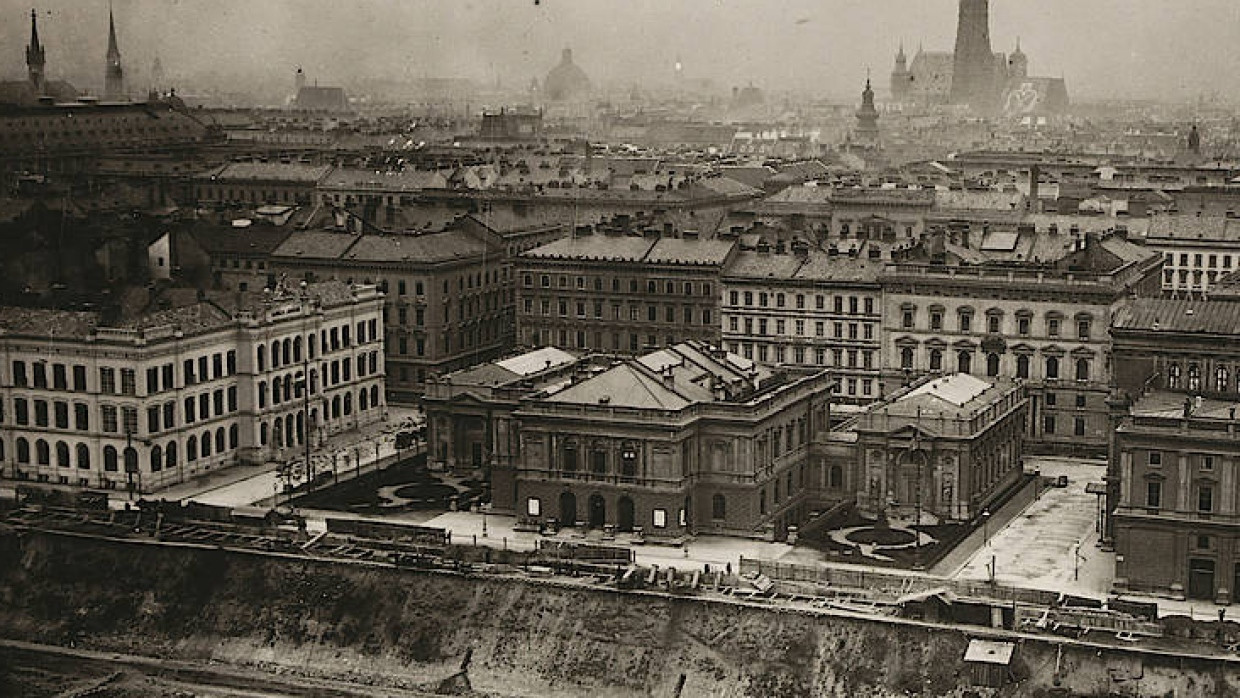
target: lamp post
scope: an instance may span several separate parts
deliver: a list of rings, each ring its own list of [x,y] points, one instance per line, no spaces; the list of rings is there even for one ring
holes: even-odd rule
[[[1080,553],[1080,543],[1079,541],[1073,544],[1074,573],[1074,581],[1079,581],[1079,562],[1081,558]]]
[[[988,509],[984,509],[981,514],[983,522],[984,533],[983,546],[988,545],[988,521],[991,514]]]

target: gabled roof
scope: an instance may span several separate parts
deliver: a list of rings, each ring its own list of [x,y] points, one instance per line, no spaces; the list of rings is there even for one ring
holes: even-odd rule
[[[547,398],[547,402],[578,404],[604,404],[617,407],[675,410],[682,409],[690,404],[688,400],[666,387],[660,379],[628,363],[624,363],[582,382],[567,388]]]

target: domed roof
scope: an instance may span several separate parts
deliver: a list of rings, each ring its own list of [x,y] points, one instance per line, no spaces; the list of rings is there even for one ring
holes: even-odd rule
[[[547,99],[555,101],[571,100],[587,96],[592,88],[590,79],[572,60],[572,50],[566,47],[562,53],[562,61],[548,73],[543,85],[543,89]]]

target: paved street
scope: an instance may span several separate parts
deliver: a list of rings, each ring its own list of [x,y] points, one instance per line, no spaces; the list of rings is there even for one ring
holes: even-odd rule
[[[1070,481],[1067,488],[1049,488],[1034,502],[1002,529],[991,534],[989,540],[955,575],[957,579],[981,581],[990,579],[993,563],[995,581],[1007,585],[1057,591],[1086,596],[1104,596],[1108,594],[1114,574],[1114,554],[1101,551],[1097,546],[1097,501],[1095,495],[1085,493],[1088,482],[1101,482],[1106,469],[1104,462],[1051,458],[1030,457],[1026,459],[1026,468],[1039,469],[1047,476],[1067,475]],[[1073,556],[1079,551],[1080,559],[1074,563]]]

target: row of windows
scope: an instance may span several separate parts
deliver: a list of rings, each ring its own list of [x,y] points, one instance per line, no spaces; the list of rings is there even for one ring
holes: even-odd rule
[[[1191,392],[1197,392],[1206,389],[1221,393],[1228,392],[1240,392],[1240,367],[1233,371],[1224,365],[1216,366],[1211,380],[1207,381],[1201,364],[1194,362],[1190,362],[1184,365],[1174,361],[1166,365],[1166,384],[1168,389],[1175,390],[1185,389]]]
[[[760,362],[789,363],[807,365],[812,355],[814,365],[853,368],[872,370],[876,368],[875,352],[868,350],[846,349],[814,347],[811,355],[804,346],[794,346],[759,344],[744,342],[729,342],[729,351],[749,359],[755,359]]]
[[[1061,378],[1061,358],[1054,356],[1044,358],[1044,369],[1042,377],[1049,380],[1057,380]],[[1091,360],[1082,357],[1075,360],[1073,377],[1079,381],[1089,381],[1091,372]],[[928,370],[933,371],[943,371],[945,350],[935,348],[928,351]],[[1016,355],[1016,378],[1030,379],[1031,356],[1024,354]],[[964,373],[971,373],[973,352],[968,350],[959,350],[956,354],[957,371]],[[986,356],[986,375],[993,377],[999,376],[1001,367],[1001,355],[989,352]],[[915,350],[911,347],[903,347],[900,351],[900,368],[911,370],[915,368]]]
[[[1048,435],[1054,435],[1057,433],[1058,423],[1057,415],[1051,414],[1045,414],[1043,420],[1043,432]],[[1086,436],[1086,418],[1078,416],[1073,418],[1072,431],[1072,436]]]
[[[36,439],[32,453],[30,441],[20,436],[16,441],[16,460],[19,465],[32,464],[42,466],[52,466],[52,454],[54,449],[56,467],[91,470],[91,452],[87,444],[79,443],[72,451],[75,458],[70,459],[71,449],[65,441],[57,441],[53,447],[45,439]],[[234,424],[226,429],[222,426],[213,431],[207,430],[198,435],[190,435],[186,440],[186,462],[192,462],[238,448],[239,444],[239,427]],[[164,445],[153,445],[148,455],[149,472],[159,472],[166,468],[175,468],[178,464],[178,446],[176,441],[171,441]],[[118,449],[110,444],[103,447],[103,472],[120,472],[120,461]],[[124,449],[125,472],[136,472],[138,465],[138,453],[132,446]],[[0,458],[4,454],[0,444]]]
[[[325,352],[342,350],[352,346],[352,328],[347,324],[321,330],[320,334],[310,333],[306,341],[308,359],[315,359],[320,347]],[[303,342],[301,336],[272,341],[270,345],[270,369],[276,369],[282,366],[299,363],[303,360]],[[366,321],[359,321],[356,325],[356,338],[359,345],[380,340],[377,318]],[[268,347],[261,343],[256,350],[256,356],[258,371],[267,371]]]
[[[731,316],[727,319],[729,332],[737,333],[741,332],[741,322],[743,318],[744,335],[755,335],[762,336],[770,336],[770,329],[774,327],[774,336],[806,336],[807,320],[797,319],[791,322],[781,319],[774,320],[773,324],[766,318],[756,318]],[[832,336],[836,339],[861,340],[873,341],[875,337],[875,325],[871,323],[843,322],[831,322]],[[822,321],[814,321],[814,337],[826,337],[827,323]]]
[[[1195,484],[1196,496],[1196,511],[1203,513],[1212,513],[1215,509],[1214,484],[1203,482]],[[1146,478],[1145,507],[1152,509],[1158,509],[1162,507],[1163,495],[1163,481],[1156,478]]]
[[[544,331],[526,329],[525,334],[528,346],[544,346],[544,340],[550,342],[558,337],[557,347],[600,350],[610,350],[633,353],[656,349],[662,346],[674,346],[678,341],[677,335],[671,334],[664,336],[661,344],[659,335],[648,334],[643,337],[637,333],[624,334],[617,332],[607,334],[597,331],[589,333],[583,330],[578,330],[571,334],[567,329],[559,329],[558,334],[551,330]],[[691,339],[695,337],[682,335],[681,339]],[[610,344],[605,343],[610,338]]]
[[[743,306],[754,307],[756,298],[758,307],[771,307],[772,296],[776,308],[787,308],[789,296],[782,292],[775,293],[731,290],[729,294],[729,305],[740,306],[743,298]],[[856,315],[862,312],[867,315],[875,315],[875,301],[874,297],[842,296],[837,295],[832,297],[832,308],[834,313]],[[807,298],[806,294],[795,294],[791,296],[794,308],[800,310],[806,309]],[[825,311],[827,296],[816,294],[814,298],[815,310]]]
[[[626,285],[620,277],[611,277],[609,284],[600,276],[576,276],[573,284],[570,285],[570,276],[560,275],[553,286],[553,275],[542,273],[539,277],[539,286],[544,289],[557,288],[574,288],[578,290],[586,290],[591,288],[595,291],[604,291],[608,285],[612,292],[620,292]],[[712,283],[702,282],[648,279],[645,283],[645,293],[650,294],[682,295],[687,296],[698,295],[709,298],[712,294]],[[639,293],[642,287],[639,279],[627,279],[628,293]],[[528,272],[523,275],[523,285],[527,288],[534,288],[534,274]]]
[[[985,332],[993,334],[1001,334],[1006,333],[1002,311],[992,310],[986,312],[985,323]],[[1061,333],[1062,314],[1054,312],[1046,314],[1044,327],[1046,336],[1058,337]],[[1016,313],[1016,335],[1028,337],[1031,333],[1033,315],[1027,311]],[[973,327],[974,313],[969,310],[957,310],[957,328],[959,332],[969,333],[974,331]],[[945,312],[941,307],[933,307],[928,311],[929,329],[933,331],[943,331]],[[1078,317],[1076,321],[1076,336],[1081,341],[1089,341],[1091,334],[1092,321],[1088,318]],[[916,309],[905,308],[902,312],[901,325],[902,329],[916,329]]]
[[[1196,253],[1191,256],[1192,262],[1191,266],[1200,268],[1204,266],[1212,269],[1216,268],[1231,269],[1233,258],[1231,254],[1210,254]],[[1180,267],[1190,267],[1190,253],[1179,253],[1178,258]],[[1176,254],[1171,252],[1164,253],[1165,262],[1166,266],[1176,266]]]
[[[630,303],[625,312],[625,306],[618,304],[611,304],[609,319],[619,321],[637,321],[658,322],[711,325],[713,316],[712,309],[708,307],[665,305],[660,313],[660,305]],[[589,302],[580,300],[574,301],[559,299],[553,304],[551,299],[541,298],[538,307],[542,316],[552,316],[553,306],[558,317],[569,317],[572,309],[572,317],[583,318],[604,319],[604,304],[600,301]],[[523,309],[525,315],[529,316],[534,314],[534,299],[524,298]]]

